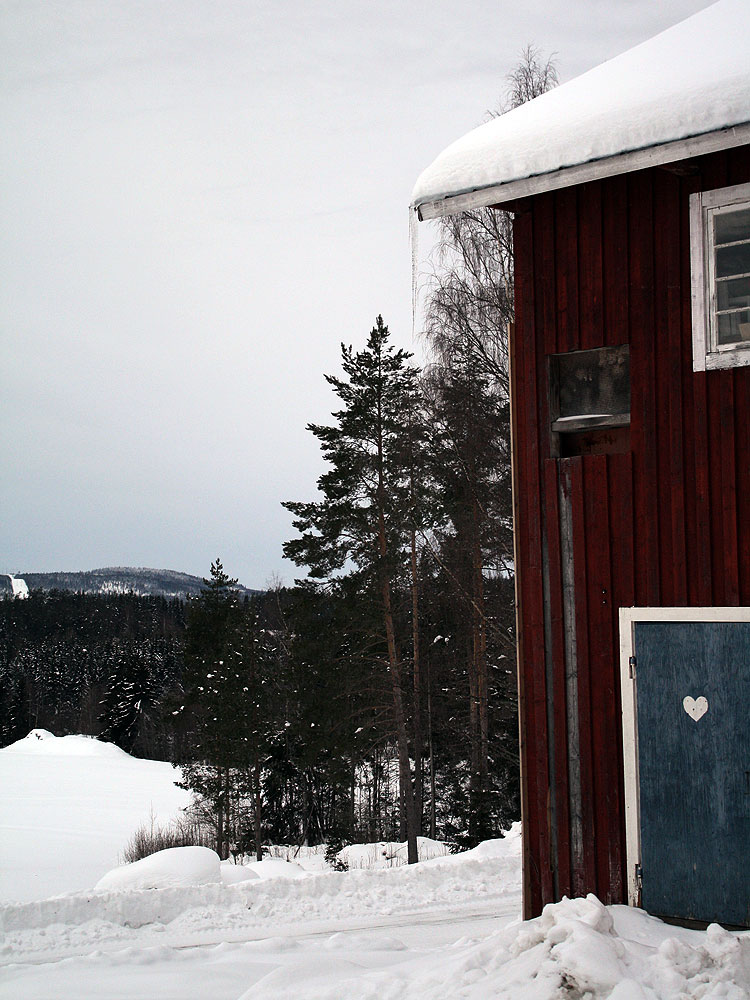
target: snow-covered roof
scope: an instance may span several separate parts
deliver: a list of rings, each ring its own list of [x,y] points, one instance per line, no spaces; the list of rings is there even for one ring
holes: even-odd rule
[[[750,0],[722,0],[656,36],[534,100],[476,128],[444,150],[420,176],[413,191],[412,205],[423,219],[483,205],[496,204],[519,197],[750,142]]]

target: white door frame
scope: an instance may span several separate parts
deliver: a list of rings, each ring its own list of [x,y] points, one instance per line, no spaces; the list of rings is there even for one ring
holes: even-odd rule
[[[634,624],[640,622],[750,622],[750,607],[680,607],[656,608],[619,608],[620,663],[626,838],[628,904],[635,906],[640,905],[640,886],[636,868],[641,864],[640,794],[637,729],[637,667],[631,670],[631,659],[634,655]]]

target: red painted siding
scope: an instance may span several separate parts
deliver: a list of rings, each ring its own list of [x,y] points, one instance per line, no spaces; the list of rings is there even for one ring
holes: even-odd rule
[[[515,219],[516,324],[512,343],[522,739],[525,840],[525,916],[537,915],[544,904],[565,894],[595,892],[604,902],[623,902],[626,888],[618,649],[618,609],[623,606],[750,605],[750,367],[696,374],[692,370],[688,197],[691,192],[750,181],[750,148],[697,159],[682,173],[656,168],[531,198]],[[625,453],[558,458],[553,454],[546,357],[552,353],[630,344],[631,396],[630,450]]]

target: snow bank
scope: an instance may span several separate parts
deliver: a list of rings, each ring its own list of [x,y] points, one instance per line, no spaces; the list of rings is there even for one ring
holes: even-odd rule
[[[88,1000],[105,994],[133,998],[165,995],[166,983],[181,1000],[203,1000],[208,991],[206,965],[226,976],[231,989],[209,991],[222,1000],[422,1000],[691,1000],[746,1000],[750,995],[750,933],[732,934],[714,925],[704,932],[668,926],[641,911],[623,906],[605,906],[593,896],[548,905],[538,919],[520,922],[520,832],[517,825],[503,838],[471,851],[410,866],[310,875],[303,878],[257,878],[242,883],[81,893],[33,903],[0,907],[0,956],[7,995],[29,1000],[47,994],[63,1000]],[[222,871],[242,866],[220,865]]]
[[[690,998],[722,997],[731,1000],[746,1000],[750,994],[750,937],[734,935],[713,924],[706,933],[671,927],[641,911],[622,906],[606,907],[591,894],[585,899],[568,899],[546,906],[540,918],[508,927],[478,943],[465,946],[429,974],[409,984],[414,993],[425,1000],[436,1000],[447,995],[482,1000],[555,1000],[564,996],[584,1000],[686,1000]],[[329,994],[308,992],[301,996],[323,998]]]
[[[284,860],[280,858],[268,857],[259,862],[255,861],[243,866],[257,877],[264,880],[277,878],[294,879],[307,878],[309,873],[304,870],[302,866],[294,862]]]
[[[93,891],[119,891],[137,889],[160,889],[184,886],[197,886],[221,883],[222,879],[220,860],[218,854],[209,848],[197,846],[186,846],[166,849],[129,864],[111,870],[96,883]]]
[[[242,912],[248,907],[235,887],[222,883],[218,884],[160,889],[134,889],[126,891],[75,893],[25,903],[0,905],[0,931],[4,939],[0,954],[19,958],[26,952],[64,951],[72,945],[75,951],[81,942],[98,943],[131,939],[133,930],[145,927],[160,931],[167,925],[191,913],[203,912],[208,922],[208,915],[214,911],[229,919],[236,912]]]
[[[24,738],[0,750],[4,754],[33,754],[49,756],[74,756],[127,759],[135,760],[115,744],[101,741],[92,736],[74,735],[59,737],[44,729],[34,729]]]
[[[226,860],[221,862],[221,880],[226,885],[234,885],[242,882],[255,880],[261,877],[255,872],[251,871],[249,867],[245,865],[234,864],[232,861]]]
[[[321,921],[351,922],[366,919],[382,920],[386,914],[395,919],[420,912],[439,913],[441,920],[449,907],[457,915],[462,909],[517,912],[520,908],[520,865],[513,855],[463,862],[457,854],[441,867],[425,864],[399,867],[305,875],[301,878],[259,878],[233,885],[215,884],[145,890],[101,891],[71,894],[41,901],[0,906],[0,932],[5,937],[0,955],[36,957],[52,952],[58,957],[87,950],[86,940],[111,947],[133,943],[137,927],[142,943],[154,935],[161,945],[168,940],[182,940],[187,930],[198,941],[242,940],[255,935],[268,936],[270,928]]]
[[[435,856],[425,860],[422,864],[437,865],[460,865],[473,861],[491,859],[516,859],[520,865],[522,845],[521,840],[521,822],[515,822],[503,837],[484,841],[472,849],[453,855]]]
[[[407,1000],[445,1000],[449,997],[467,1000],[629,1000],[719,1000],[746,1000],[750,994],[750,938],[731,934],[714,924],[705,933],[670,927],[640,911],[622,907],[605,907],[595,896],[548,905],[538,919],[524,923],[516,921],[476,941],[458,939],[452,947],[424,955],[404,961],[405,956],[384,971],[353,969],[337,976],[309,962],[306,977],[301,967],[277,969],[255,983],[240,1000]],[[324,945],[334,951],[337,944],[352,946],[352,935],[333,935]],[[374,951],[373,943],[363,939],[359,946]]]

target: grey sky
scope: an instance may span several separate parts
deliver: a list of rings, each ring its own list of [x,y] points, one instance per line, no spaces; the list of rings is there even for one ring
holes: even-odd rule
[[[380,311],[400,346],[412,346],[407,206],[415,178],[443,147],[479,122],[501,94],[504,77],[527,42],[556,53],[561,80],[568,79],[706,6],[703,0],[613,0],[449,3],[252,2],[221,0],[0,0],[1,147],[0,286],[0,571],[77,570],[112,564],[164,567],[205,575],[213,557],[249,586],[262,586],[274,572],[291,582],[296,572],[280,555],[292,526],[279,501],[311,498],[322,468],[316,442],[304,429],[309,420],[325,422],[334,403],[322,374],[338,370],[339,342],[361,344]]]

